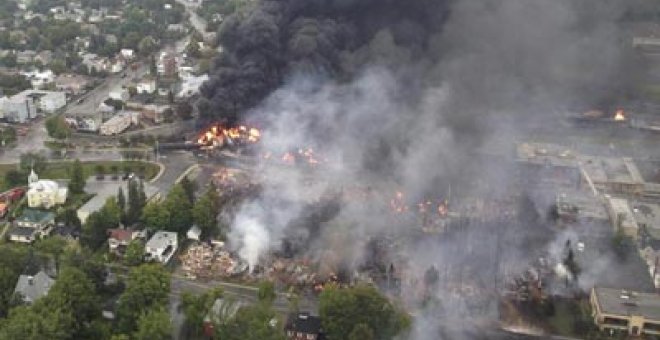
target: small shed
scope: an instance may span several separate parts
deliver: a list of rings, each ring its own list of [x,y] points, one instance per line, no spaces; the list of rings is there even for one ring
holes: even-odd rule
[[[194,225],[187,231],[187,235],[186,233],[188,239],[199,241],[201,237],[202,232],[198,225]]]

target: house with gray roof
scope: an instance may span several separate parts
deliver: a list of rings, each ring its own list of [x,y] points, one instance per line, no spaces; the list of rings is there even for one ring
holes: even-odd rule
[[[14,292],[15,294],[19,294],[24,303],[31,304],[40,298],[47,295],[50,289],[55,284],[55,280],[49,276],[42,270],[33,276],[29,275],[21,275],[16,285]]]

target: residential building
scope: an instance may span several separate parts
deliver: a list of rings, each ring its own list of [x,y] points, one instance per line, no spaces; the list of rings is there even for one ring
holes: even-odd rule
[[[33,276],[29,275],[21,275],[19,278],[15,288],[14,293],[20,296],[23,302],[23,303],[30,304],[47,295],[52,286],[55,284],[55,280],[49,276],[42,270]]]
[[[49,65],[51,62],[53,58],[53,52],[48,50],[45,50],[40,52],[35,56],[34,61],[37,62],[41,63],[41,65]]]
[[[159,59],[157,62],[157,74],[170,77],[175,75],[177,72],[177,64],[176,55],[166,52],[162,52],[159,57]]]
[[[167,263],[176,251],[178,247],[177,232],[157,231],[145,245],[145,254],[152,260],[163,263]]]
[[[53,228],[55,216],[55,213],[40,210],[26,209],[20,217],[15,220],[12,228],[9,232],[9,239],[14,242],[27,243],[31,243],[40,238],[50,235]]]
[[[16,53],[16,62],[19,64],[26,64],[33,63],[37,54],[37,52],[32,50],[27,50],[23,51],[20,51]]]
[[[135,54],[133,50],[131,49],[121,49],[119,53],[121,58],[122,58],[126,61],[131,60],[135,57]]]
[[[186,33],[187,30],[185,26],[181,24],[169,24],[167,28],[167,30],[171,32],[182,33]]]
[[[156,91],[157,87],[156,79],[152,77],[146,77],[140,81],[136,86],[137,92],[140,94],[144,93],[149,94],[150,94]]]
[[[637,239],[639,230],[639,228],[627,200],[622,198],[606,197],[606,205],[612,227],[616,233],[619,229],[627,236]]]
[[[78,95],[84,92],[87,86],[91,84],[88,78],[83,76],[70,74],[56,76],[54,80],[55,84],[57,90],[69,94],[74,95]]]
[[[67,198],[68,190],[66,187],[61,187],[57,182],[50,180],[40,180],[35,172],[32,171],[28,179],[28,184],[29,188],[27,192],[28,206],[32,208],[42,208],[49,209],[57,205],[65,203]]]
[[[127,101],[130,97],[130,95],[127,88],[121,87],[116,87],[109,92],[108,97],[115,100],[123,101]]]
[[[51,235],[60,237],[70,241],[74,241],[78,240],[81,234],[81,229],[75,226],[71,225],[67,225],[63,223],[59,223],[55,225]]]
[[[188,98],[192,96],[197,95],[201,86],[204,82],[208,81],[209,77],[207,74],[196,77],[194,76],[182,77],[181,90],[177,93],[177,97],[182,98]]]
[[[322,337],[321,320],[318,316],[313,316],[306,312],[299,312],[301,313],[291,314],[288,317],[284,328],[286,333],[287,339],[292,340],[317,340]]]
[[[595,324],[600,330],[626,334],[634,336],[649,335],[655,336],[660,335],[660,295],[653,293],[634,292],[610,288],[595,287],[591,289],[590,297],[590,301],[592,308],[592,313]]]
[[[108,241],[109,251],[114,254],[123,255],[127,246],[131,241],[136,240],[141,240],[145,239],[145,232],[143,231],[128,229],[115,228],[115,229],[108,229]]]
[[[47,69],[48,70],[40,71],[36,70],[27,72],[21,72],[22,76],[23,75],[31,82],[32,88],[36,90],[44,88],[47,85],[54,82],[55,78],[55,74],[51,70]]]

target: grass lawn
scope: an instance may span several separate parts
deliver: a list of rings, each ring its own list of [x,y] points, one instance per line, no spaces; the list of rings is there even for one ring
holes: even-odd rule
[[[155,177],[159,171],[159,166],[152,163],[141,161],[91,161],[89,162],[82,162],[84,175],[88,177],[95,176],[97,172],[97,166],[103,166],[105,174],[111,174],[112,166],[117,167],[118,172],[122,174],[126,172],[134,172],[139,173],[143,168],[145,180],[149,180]],[[38,173],[40,178],[49,179],[69,179],[70,175],[71,161],[60,161],[56,162],[48,162],[46,169],[42,173]],[[6,173],[11,170],[17,169],[17,164],[0,164],[0,189],[4,190],[8,189],[5,180]]]

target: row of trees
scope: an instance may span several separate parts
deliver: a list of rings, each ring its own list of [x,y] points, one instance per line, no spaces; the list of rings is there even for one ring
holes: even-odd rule
[[[217,223],[217,216],[220,211],[217,193],[215,187],[210,187],[199,198],[195,199],[195,184],[184,177],[182,181],[174,186],[163,201],[155,201],[146,205],[142,213],[142,219],[146,227],[151,230],[165,230],[183,233],[193,224],[197,224],[202,231],[203,235],[212,236],[218,232]]]

